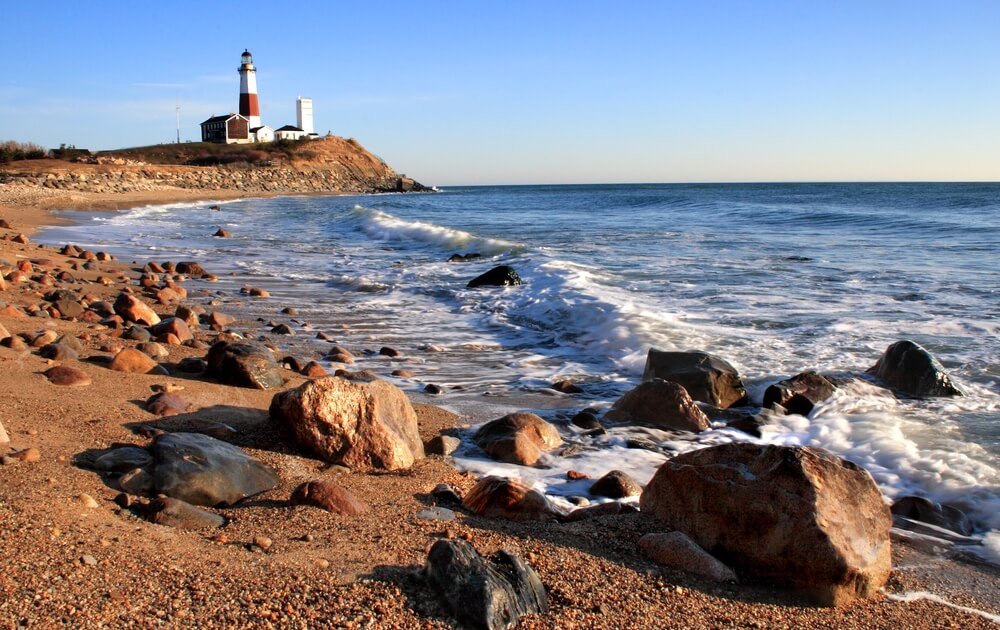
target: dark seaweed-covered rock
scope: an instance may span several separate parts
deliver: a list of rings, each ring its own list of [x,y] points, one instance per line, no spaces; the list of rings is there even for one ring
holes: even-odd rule
[[[520,277],[512,267],[505,265],[496,267],[477,277],[470,281],[466,287],[473,288],[484,286],[513,286],[520,285],[522,282]]]
[[[913,341],[901,340],[890,345],[880,359],[867,371],[893,388],[915,397],[939,397],[962,396],[963,392],[954,384],[939,362],[922,347]]]
[[[226,384],[259,389],[269,389],[280,387],[283,383],[279,367],[272,353],[265,347],[249,343],[233,343],[221,341],[211,347],[206,357],[206,375]]]
[[[742,381],[736,369],[725,360],[704,352],[665,352],[650,348],[642,380],[647,381],[658,378],[677,383],[683,386],[694,400],[701,401],[722,409],[748,404],[748,400]]]
[[[467,541],[441,539],[434,544],[428,554],[425,570],[428,583],[438,591],[460,624],[472,628],[490,630],[500,630],[515,627],[523,615],[547,611],[547,595],[537,573],[519,557],[506,551],[499,551],[486,561]]]
[[[814,371],[807,371],[769,386],[763,396],[763,407],[768,408],[778,405],[782,406],[787,412],[807,416],[816,404],[830,397],[837,388],[833,382]]]
[[[972,527],[968,517],[965,513],[954,507],[937,503],[923,497],[913,496],[906,496],[897,500],[891,507],[892,514],[904,517],[913,520],[937,526],[968,537],[972,532]]]

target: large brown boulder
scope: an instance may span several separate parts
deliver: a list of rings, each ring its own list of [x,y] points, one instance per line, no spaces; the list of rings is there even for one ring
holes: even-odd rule
[[[641,384],[618,399],[605,416],[608,420],[641,423],[664,429],[700,432],[709,428],[710,422],[708,418],[693,400],[684,387],[676,383],[657,378]]]
[[[748,400],[742,381],[736,369],[725,360],[704,352],[666,352],[650,348],[648,352],[643,378],[644,382],[657,378],[677,383],[683,386],[694,400],[704,402],[719,408],[726,408],[748,404]]]
[[[527,413],[513,413],[484,424],[475,434],[474,441],[493,459],[509,463],[532,466],[539,460],[543,452],[560,446],[563,442],[556,428],[535,414]]]
[[[318,378],[275,395],[270,406],[270,416],[288,425],[299,444],[323,459],[358,471],[406,469],[425,455],[419,435],[416,413],[404,393],[392,384],[381,380],[353,381],[337,377]]]
[[[891,344],[880,359],[868,371],[893,388],[914,397],[941,397],[962,396],[963,392],[954,384],[939,362],[924,348],[912,341],[904,340]]]
[[[232,343],[220,340],[211,347],[206,357],[206,375],[223,383],[236,386],[260,389],[271,389],[281,386],[284,382],[278,365],[272,353],[265,347],[251,343]]]
[[[786,409],[789,413],[808,415],[816,404],[830,397],[836,391],[837,387],[833,382],[815,371],[807,371],[776,383],[768,387],[765,391],[763,399],[763,407],[768,408],[779,405]]]
[[[822,605],[835,605],[874,595],[887,580],[891,566],[889,533],[892,523],[890,512],[868,471],[818,448],[729,443],[683,454],[662,464],[640,497],[641,511],[652,513],[670,529],[683,532],[708,552],[735,569],[739,575],[806,592]]]

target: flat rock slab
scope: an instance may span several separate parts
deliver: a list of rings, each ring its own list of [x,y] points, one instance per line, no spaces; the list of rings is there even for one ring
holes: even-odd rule
[[[146,449],[136,446],[125,446],[111,450],[97,458],[94,462],[94,468],[100,471],[109,472],[125,473],[136,468],[147,468],[154,463],[153,455]]]
[[[245,498],[272,489],[281,481],[275,472],[260,462],[250,457],[239,448],[206,435],[193,433],[171,433],[158,436],[152,446],[152,452],[156,462],[153,472],[156,489],[162,494],[200,506],[232,505]]]
[[[233,343],[221,341],[211,347],[206,357],[206,375],[228,385],[266,390],[279,387],[284,383],[279,366],[270,350],[261,345],[249,343]]]

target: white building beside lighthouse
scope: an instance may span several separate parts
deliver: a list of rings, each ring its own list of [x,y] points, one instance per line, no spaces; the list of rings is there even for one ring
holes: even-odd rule
[[[297,127],[302,130],[305,134],[310,135],[314,133],[313,120],[313,108],[312,99],[299,96],[296,104],[297,120]]]

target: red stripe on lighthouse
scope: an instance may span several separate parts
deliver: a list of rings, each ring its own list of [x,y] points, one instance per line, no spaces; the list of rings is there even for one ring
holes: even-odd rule
[[[258,98],[258,94],[252,94],[240,93],[239,109],[239,113],[245,117],[258,116],[260,115],[259,111]]]

